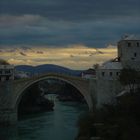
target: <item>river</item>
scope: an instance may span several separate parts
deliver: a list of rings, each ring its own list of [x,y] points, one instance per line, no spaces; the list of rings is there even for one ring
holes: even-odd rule
[[[77,125],[78,118],[79,116],[89,110],[86,104],[79,103],[75,102],[60,102],[57,100],[56,99],[54,95],[51,95],[50,98],[54,100],[55,104],[54,111],[42,113],[28,117],[26,116],[19,121],[18,122],[17,126],[8,128],[0,128],[0,140],[74,140],[77,134],[78,129],[76,123]]]

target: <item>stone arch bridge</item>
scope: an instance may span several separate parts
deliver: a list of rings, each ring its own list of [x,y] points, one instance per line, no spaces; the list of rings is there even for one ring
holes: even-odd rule
[[[91,110],[96,103],[95,100],[96,100],[95,91],[96,79],[94,79],[90,80],[79,77],[68,75],[61,74],[55,73],[48,73],[42,75],[24,79],[17,80],[4,82],[0,83],[0,123],[6,123],[11,124],[16,122],[17,121],[17,117],[18,105],[20,101],[23,96],[24,91],[29,87],[35,83],[40,81],[52,78],[53,79],[58,79],[66,82],[70,84],[76,88],[84,97],[88,105],[90,110]]]

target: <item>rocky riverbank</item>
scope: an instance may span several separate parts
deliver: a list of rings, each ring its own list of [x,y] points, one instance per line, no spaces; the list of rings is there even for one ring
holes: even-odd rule
[[[54,102],[49,100],[44,96],[40,90],[40,87],[39,89],[38,84],[36,84],[34,85],[25,91],[24,96],[23,96],[21,101],[20,102],[19,106],[18,111],[19,116],[21,116],[25,114],[39,113],[41,112],[48,111],[52,111],[54,106]]]

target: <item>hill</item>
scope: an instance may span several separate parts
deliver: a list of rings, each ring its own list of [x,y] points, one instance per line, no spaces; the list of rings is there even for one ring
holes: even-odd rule
[[[58,73],[71,75],[76,76],[80,76],[83,71],[81,70],[74,70],[60,66],[51,64],[46,64],[42,65],[35,66],[25,65],[19,65],[15,67],[16,70],[21,71],[27,72],[31,74],[29,75],[41,74],[45,73],[52,72]]]

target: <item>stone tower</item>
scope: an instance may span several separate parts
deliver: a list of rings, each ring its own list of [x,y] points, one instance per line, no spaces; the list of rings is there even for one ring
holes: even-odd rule
[[[118,57],[124,68],[130,68],[138,70],[140,70],[140,39],[137,38],[139,37],[131,36],[126,36],[124,37],[123,37],[121,41],[118,42]]]

